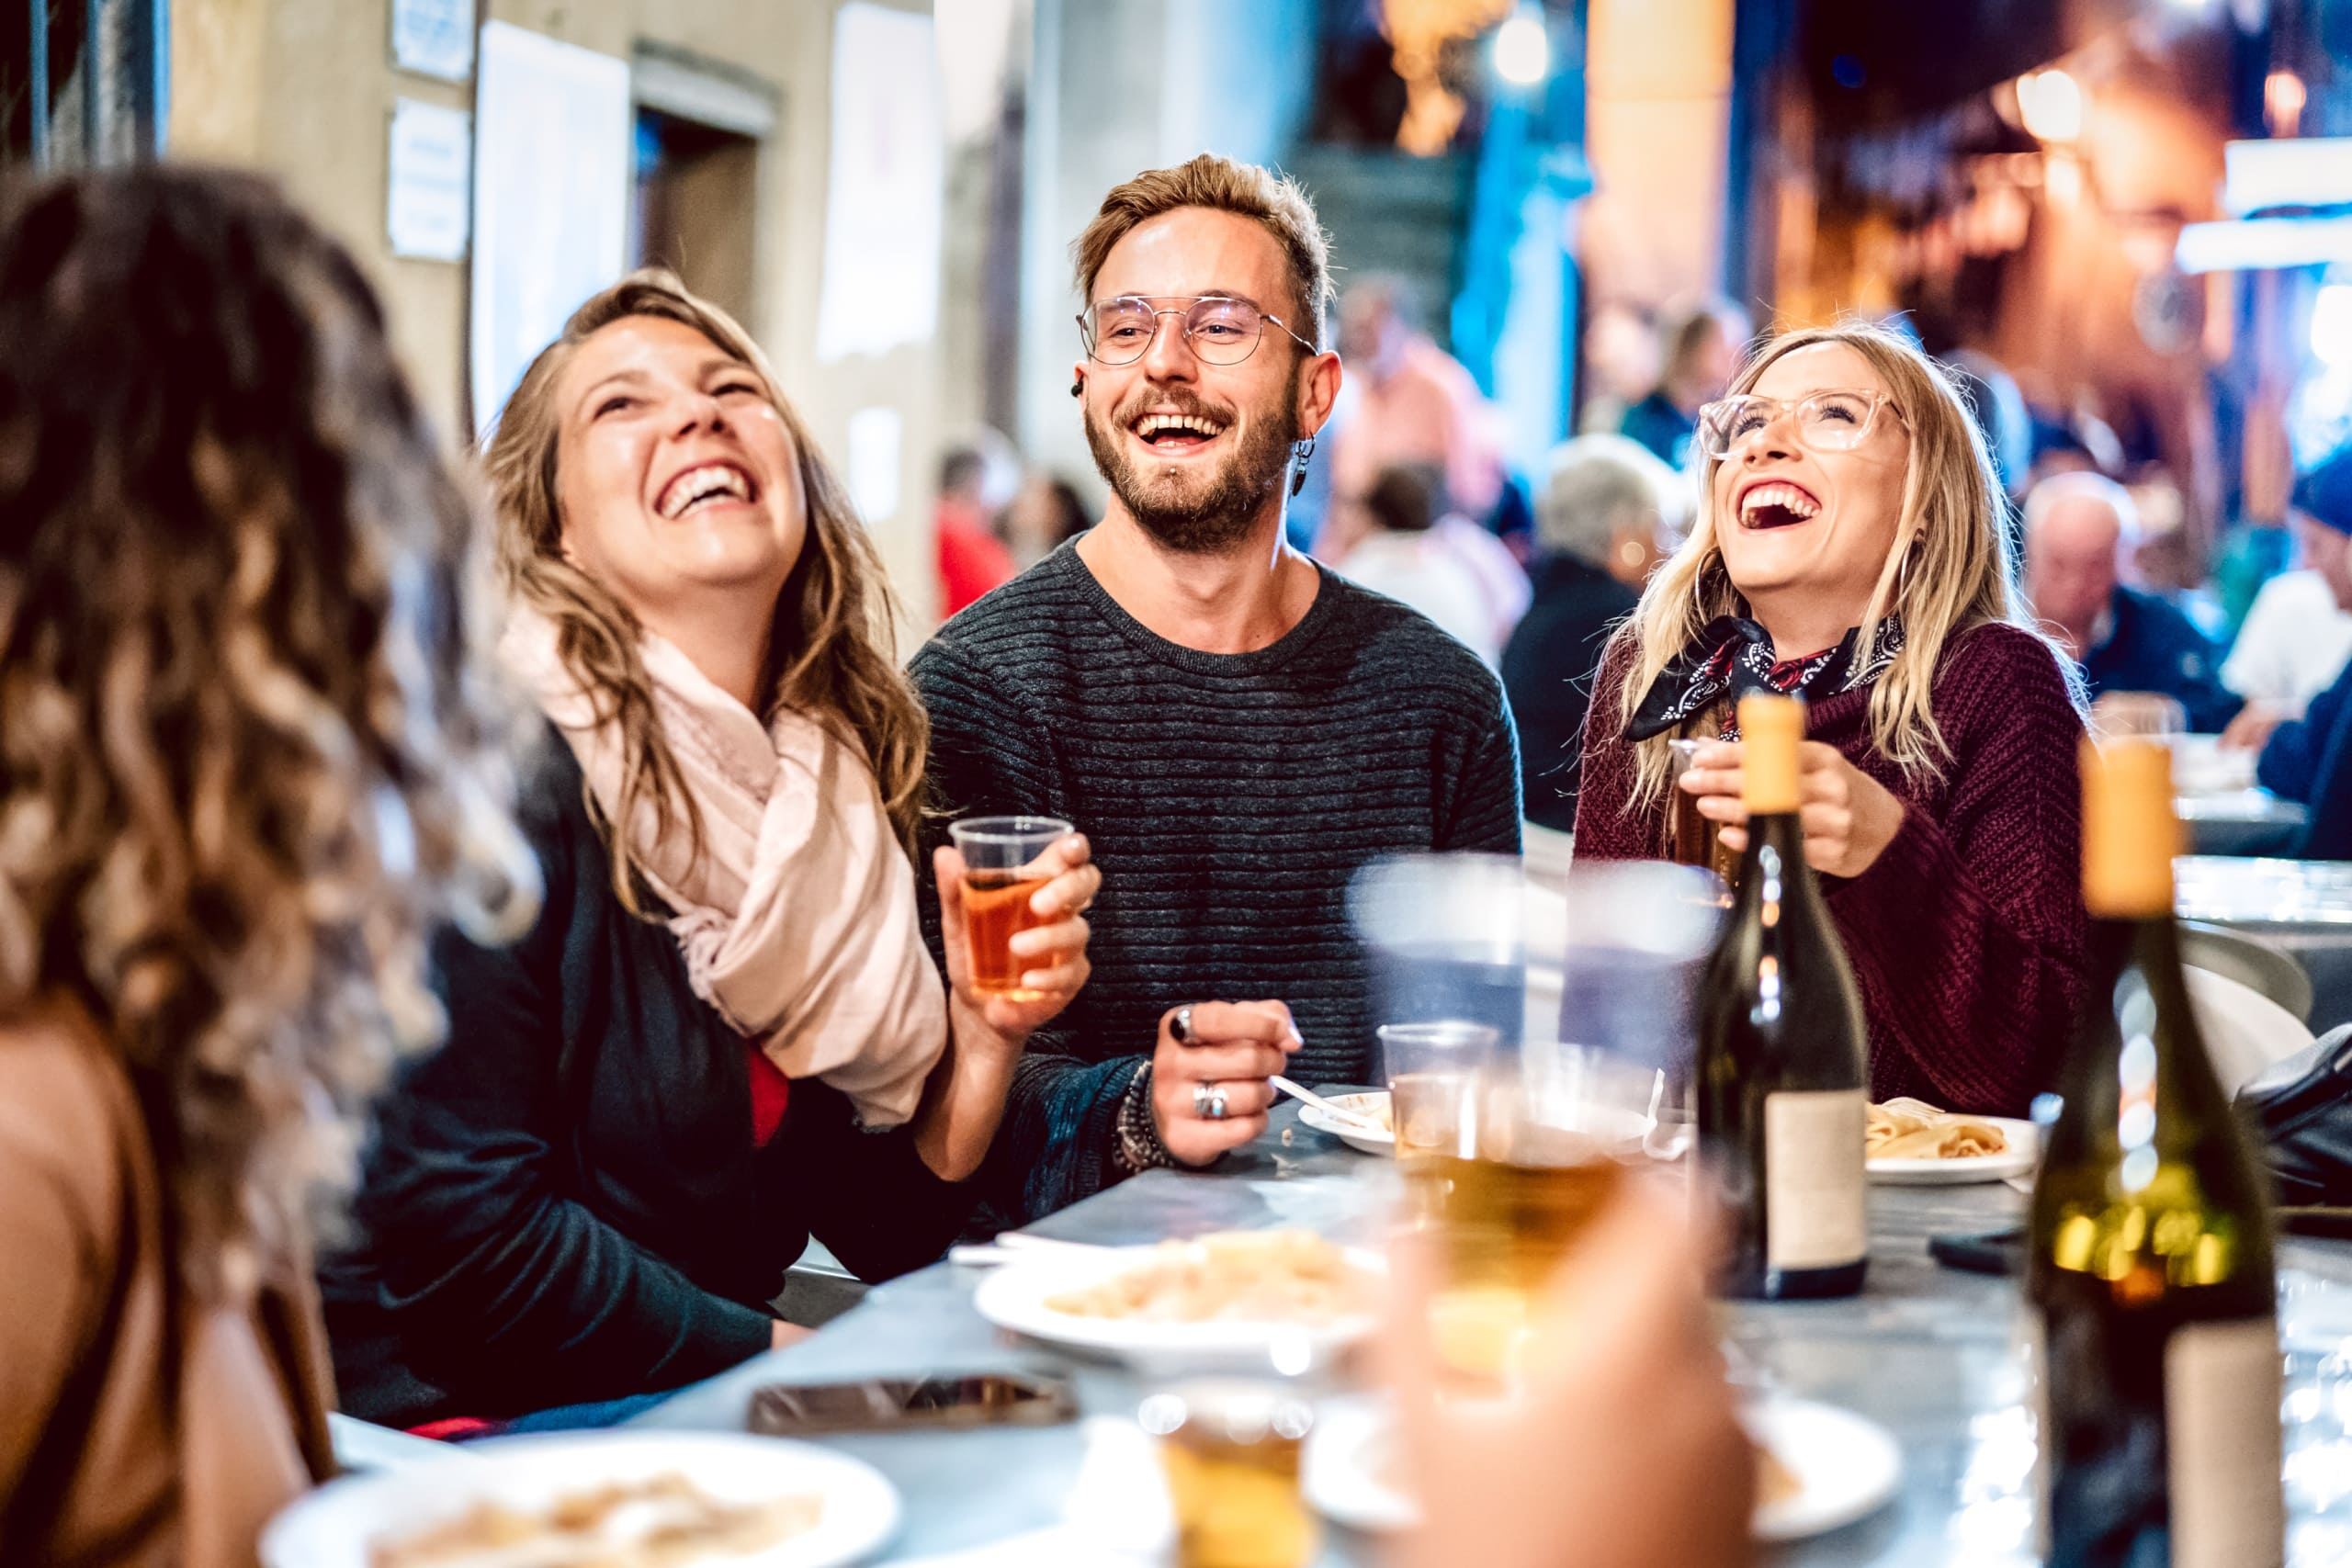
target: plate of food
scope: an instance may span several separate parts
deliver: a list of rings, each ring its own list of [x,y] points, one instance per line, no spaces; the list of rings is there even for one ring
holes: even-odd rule
[[[1383,1130],[1375,1134],[1353,1123],[1332,1117],[1319,1106],[1302,1103],[1297,1119],[1306,1125],[1338,1137],[1350,1147],[1372,1155],[1393,1156],[1396,1148],[1391,1093],[1385,1090],[1325,1095],[1325,1099],[1340,1108],[1368,1119]]]
[[[1903,1466],[1899,1446],[1883,1427],[1843,1408],[1772,1394],[1747,1405],[1740,1416],[1756,1448],[1757,1496],[1750,1531],[1758,1541],[1785,1542],[1822,1534],[1866,1517],[1891,1499],[1898,1488]],[[1412,1528],[1420,1517],[1407,1480],[1393,1415],[1384,1404],[1367,1400],[1333,1402],[1321,1413],[1302,1455],[1301,1489],[1309,1505],[1337,1524],[1381,1534]]]
[[[259,1541],[264,1568],[842,1568],[877,1552],[897,1531],[901,1505],[890,1482],[864,1462],[808,1443],[736,1434],[596,1433],[488,1439],[465,1446],[450,1462],[345,1477],[305,1495],[273,1518]]]
[[[981,1317],[1001,1328],[1058,1346],[1138,1359],[1261,1360],[1279,1341],[1293,1340],[1316,1358],[1362,1338],[1374,1325],[1384,1261],[1374,1253],[1343,1248],[1308,1231],[1219,1232],[1191,1241],[1135,1247],[1042,1251],[1010,1263],[982,1282],[974,1299]]]
[[[1947,1111],[1916,1100],[1899,1099],[1867,1108],[1866,1169],[1871,1181],[1900,1185],[1954,1185],[1999,1180],[2032,1172],[2038,1159],[2038,1131],[2031,1122]]]
[[[1901,1450],[1893,1436],[1882,1426],[1843,1407],[1775,1394],[1758,1399],[1743,1408],[1740,1416],[1757,1450],[1758,1465],[1757,1503],[1751,1529],[1758,1540],[1781,1542],[1805,1539],[1855,1523],[1873,1513],[1895,1496],[1903,1471]]]

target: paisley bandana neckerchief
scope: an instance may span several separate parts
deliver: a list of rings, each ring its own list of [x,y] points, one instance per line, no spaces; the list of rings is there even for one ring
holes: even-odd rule
[[[1881,675],[1905,646],[1900,618],[1883,619],[1865,656],[1858,655],[1861,629],[1851,627],[1835,647],[1800,659],[1778,660],[1769,633],[1758,623],[1745,617],[1724,615],[1710,622],[1686,650],[1668,662],[1648,689],[1623,732],[1626,741],[1642,741],[1673,729],[1726,695],[1735,708],[1738,698],[1755,693],[1800,695],[1815,703],[1835,694],[1860,689]]]

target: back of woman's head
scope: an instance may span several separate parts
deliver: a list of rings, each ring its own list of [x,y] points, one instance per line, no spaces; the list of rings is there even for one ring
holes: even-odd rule
[[[310,1182],[345,1174],[349,1121],[396,1051],[437,1039],[441,1016],[424,983],[423,942],[430,923],[452,914],[486,937],[529,915],[535,874],[503,807],[506,722],[469,667],[462,585],[470,515],[387,347],[379,308],[347,256],[256,179],[229,174],[152,169],[70,179],[34,189],[0,227],[0,1015],[67,1000],[85,1010],[131,1067],[179,1213],[184,1256],[209,1284],[227,1243],[285,1218]]]
[[[920,704],[888,648],[891,607],[879,558],[847,496],[756,344],[734,320],[660,268],[633,274],[579,307],[560,336],[530,364],[501,414],[483,461],[495,509],[501,573],[518,599],[556,624],[561,657],[621,730],[629,761],[611,818],[634,822],[643,808],[663,829],[699,835],[700,827],[654,713],[651,688],[639,651],[640,627],[616,593],[566,558],[559,478],[560,417],[556,403],[559,380],[582,344],[613,324],[642,316],[688,326],[754,376],[791,436],[807,507],[807,538],[776,604],[763,701],[768,711],[786,704],[843,728],[868,760],[900,840],[911,849],[918,819],[927,725]],[[632,910],[641,910],[628,838],[607,831],[616,895]]]

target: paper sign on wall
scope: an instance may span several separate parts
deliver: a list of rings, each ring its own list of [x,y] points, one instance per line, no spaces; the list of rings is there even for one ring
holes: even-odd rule
[[[474,191],[469,381],[475,423],[485,435],[529,361],[559,333],[572,310],[620,276],[625,265],[628,205],[633,187],[633,114],[627,62],[503,23],[490,22],[481,31]]]
[[[816,345],[819,360],[829,363],[930,339],[935,331],[940,277],[944,162],[939,88],[931,17],[858,1],[842,6],[834,20],[831,129],[824,256]]]
[[[468,246],[472,147],[471,117],[468,112],[402,98],[396,100],[390,124],[388,174],[387,231],[394,255],[455,262],[463,259]]]
[[[391,10],[391,39],[394,65],[400,69],[450,81],[463,81],[473,72],[475,0],[393,0]]]
[[[854,505],[867,525],[877,525],[892,519],[899,511],[900,496],[900,468],[903,426],[900,412],[893,407],[876,406],[854,411],[847,423],[846,479]]]

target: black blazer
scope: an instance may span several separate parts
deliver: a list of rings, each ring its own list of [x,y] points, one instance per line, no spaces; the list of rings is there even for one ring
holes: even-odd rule
[[[1636,608],[1638,596],[1600,569],[1565,555],[1540,559],[1533,573],[1532,604],[1505,647],[1500,670],[1520,735],[1523,810],[1529,820],[1563,831],[1573,832],[1588,704],[1602,650],[1613,627]]]
[[[356,1239],[321,1269],[342,1405],[356,1416],[401,1427],[453,1416],[492,1417],[675,1387],[723,1371],[770,1346],[770,1301],[812,1232],[860,1277],[877,1280],[934,1260],[952,1240],[972,1206],[967,1186],[941,1181],[922,1164],[908,1130],[860,1131],[843,1097],[816,1079],[794,1081],[784,1124],[766,1147],[754,1149],[745,1041],[690,989],[682,953],[667,927],[631,918],[613,894],[605,845],[583,805],[582,773],[570,748],[550,729],[519,815],[546,872],[545,905],[533,929],[509,949],[487,951],[448,932],[435,943],[435,986],[450,1014],[447,1044],[409,1066],[382,1102],[355,1207]]]

